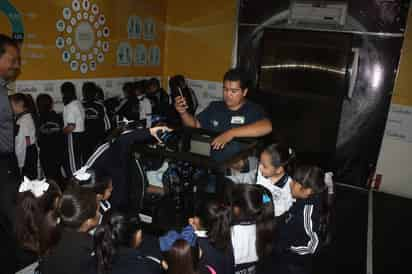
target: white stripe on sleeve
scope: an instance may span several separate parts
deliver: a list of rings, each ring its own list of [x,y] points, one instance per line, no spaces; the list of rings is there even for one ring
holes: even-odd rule
[[[313,230],[312,216],[313,210],[313,205],[305,205],[304,210],[303,216],[304,218],[304,228],[306,233],[309,238],[309,240],[306,246],[292,246],[291,249],[294,252],[300,255],[314,254],[318,245],[319,241],[318,236]]]

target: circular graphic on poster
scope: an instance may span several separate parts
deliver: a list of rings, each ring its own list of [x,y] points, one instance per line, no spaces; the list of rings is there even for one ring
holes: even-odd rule
[[[130,66],[132,62],[132,49],[129,43],[123,42],[124,43],[120,43],[117,49],[117,65],[124,66]]]
[[[92,0],[73,0],[69,6],[63,7],[61,14],[61,18],[57,18],[56,23],[56,29],[58,34],[56,37],[56,46],[61,52],[62,62],[68,64],[70,70],[75,71],[79,71],[83,74],[87,74],[88,72],[97,70],[98,64],[104,63],[105,55],[109,50],[109,45],[110,29],[107,25],[107,21],[105,16],[102,12],[97,3]],[[103,44],[103,49],[101,48]]]
[[[149,48],[149,65],[158,66],[160,65],[160,48],[157,46],[153,46]]]
[[[11,0],[0,0],[0,13],[2,13],[6,15],[12,28],[12,38],[20,42],[23,42],[24,38],[24,32],[23,19],[19,11],[11,2]],[[4,29],[1,30],[4,32]],[[56,26],[57,28],[57,23]]]
[[[146,65],[147,63],[147,50],[145,46],[146,45],[140,44],[138,46],[137,44],[135,55],[135,64],[138,65]]]

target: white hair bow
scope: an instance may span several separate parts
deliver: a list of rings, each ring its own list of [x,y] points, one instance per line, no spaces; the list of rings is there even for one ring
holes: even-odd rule
[[[82,168],[77,171],[73,174],[74,178],[78,180],[79,181],[86,181],[90,179],[91,178],[91,174],[87,172],[88,166],[83,166]]]
[[[19,190],[19,192],[23,192],[28,191],[32,192],[33,195],[37,198],[41,196],[48,190],[49,186],[49,185],[46,181],[46,179],[40,180],[31,180],[26,177],[24,177],[23,181],[20,185]]]

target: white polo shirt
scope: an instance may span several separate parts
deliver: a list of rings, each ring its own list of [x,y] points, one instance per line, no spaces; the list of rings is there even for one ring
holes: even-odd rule
[[[78,100],[74,100],[68,104],[64,106],[63,113],[63,117],[64,127],[65,127],[70,124],[75,124],[75,128],[73,132],[77,133],[84,132],[85,130],[85,112],[81,102]]]
[[[26,141],[26,137],[29,137],[30,141],[30,145],[36,144],[37,140],[36,139],[36,134],[35,125],[31,113],[26,113],[21,116],[17,119],[16,123],[18,127],[18,131],[15,140],[15,151],[18,163],[19,168],[23,168],[26,156],[26,150],[27,146]]]
[[[278,182],[274,185],[269,178],[265,178],[261,172],[258,168],[257,184],[262,185],[271,192],[274,205],[275,216],[279,216],[283,214],[288,211],[295,201],[292,195],[291,190],[291,186],[290,186],[292,179],[288,176],[280,179],[287,179],[283,182]]]

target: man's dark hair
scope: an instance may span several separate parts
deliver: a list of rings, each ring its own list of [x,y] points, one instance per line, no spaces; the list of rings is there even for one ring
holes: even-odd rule
[[[0,58],[6,52],[6,48],[7,46],[11,46],[17,48],[18,48],[18,46],[15,40],[14,40],[10,37],[4,34],[0,34]]]
[[[246,71],[241,68],[234,68],[229,70],[224,74],[223,81],[238,81],[240,82],[240,86],[242,90],[248,88],[249,86],[249,81],[250,83],[249,77]]]

